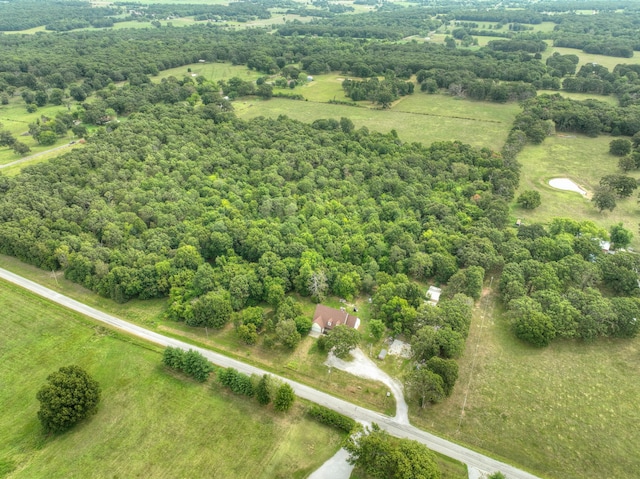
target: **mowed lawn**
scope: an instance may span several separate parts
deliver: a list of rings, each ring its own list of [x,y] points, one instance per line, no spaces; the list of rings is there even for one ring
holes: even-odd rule
[[[338,449],[341,435],[305,418],[300,403],[290,414],[277,414],[251,400],[245,400],[220,389],[216,384],[199,384],[173,374],[160,365],[161,355],[157,348],[116,334],[75,314],[4,282],[0,282],[0,306],[2,310],[0,344],[0,405],[0,477],[21,478],[47,477],[52,478],[88,477],[97,478],[175,478],[180,477],[271,478],[305,477]],[[65,434],[48,436],[43,433],[37,418],[38,402],[35,395],[50,373],[67,364],[79,364],[101,383],[102,399],[97,414]]]
[[[534,210],[524,210],[514,205],[512,213],[526,223],[538,222],[547,223],[555,217],[568,217],[577,220],[590,220],[608,229],[612,225],[621,222],[634,233],[633,246],[640,249],[640,235],[637,228],[640,209],[635,193],[629,198],[617,201],[617,206],[612,212],[606,211],[600,213],[593,203],[578,193],[558,190],[550,187],[548,181],[553,178],[569,178],[591,194],[598,186],[600,179],[606,175],[623,173],[617,166],[619,158],[609,154],[609,144],[613,137],[604,135],[594,138],[572,134],[560,134],[546,138],[541,145],[527,145],[518,156],[518,160],[522,166],[520,187],[516,195],[525,190],[533,189],[541,193],[542,205]],[[633,171],[626,174],[640,179],[640,172]]]
[[[411,408],[412,423],[437,431],[445,436],[520,466],[545,478],[566,479],[601,478],[636,479],[640,470],[640,455],[636,452],[640,439],[640,409],[636,406],[640,392],[640,337],[633,340],[598,340],[592,343],[566,341],[554,342],[549,348],[535,349],[516,340],[500,307],[496,305],[496,298],[490,295],[481,302],[475,313],[464,356],[460,361],[460,376],[452,396],[440,404],[421,411],[416,407]]]

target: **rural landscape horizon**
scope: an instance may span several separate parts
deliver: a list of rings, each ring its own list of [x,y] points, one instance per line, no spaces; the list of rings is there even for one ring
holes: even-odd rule
[[[640,382],[640,216],[640,0],[243,0],[8,0],[0,4],[0,327],[0,405],[0,478],[145,477],[368,479],[636,478]]]

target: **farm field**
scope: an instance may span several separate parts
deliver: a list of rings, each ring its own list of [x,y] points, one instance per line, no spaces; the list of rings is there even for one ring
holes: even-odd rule
[[[608,153],[611,137],[603,135],[597,138],[591,138],[580,135],[568,134],[548,137],[541,145],[527,145],[519,155],[518,160],[522,166],[520,187],[516,195],[525,190],[533,189],[541,193],[542,205],[534,210],[524,210],[515,206],[512,213],[526,223],[538,222],[547,223],[554,217],[568,217],[578,220],[590,220],[606,228],[621,222],[634,233],[631,247],[640,248],[640,235],[637,228],[638,220],[637,194],[623,200],[617,200],[617,206],[612,212],[606,211],[600,213],[590,201],[577,193],[553,189],[548,184],[549,179],[559,177],[569,178],[589,192],[593,192],[602,177],[611,174],[619,174],[618,158]],[[632,171],[626,174],[640,179],[640,172]]]
[[[640,389],[640,338],[629,340],[597,340],[592,343],[556,340],[549,348],[539,349],[528,346],[515,339],[496,297],[491,294],[483,299],[476,308],[465,352],[460,362],[460,375],[452,396],[447,401],[423,410],[409,407],[412,423],[431,429],[479,450],[491,451],[491,455],[506,458],[543,477],[571,479],[590,477],[614,477],[618,479],[634,479],[640,469],[640,458],[636,452],[640,431],[636,426],[640,418],[636,402]]]
[[[306,337],[293,352],[279,348],[267,349],[259,346],[247,347],[238,338],[231,324],[221,331],[216,331],[190,327],[180,323],[163,319],[167,304],[166,299],[144,300],[131,300],[123,305],[102,297],[66,279],[60,274],[44,271],[21,262],[11,257],[0,255],[0,266],[91,306],[169,336],[175,337],[199,346],[222,352],[228,355],[312,386],[365,407],[391,415],[395,415],[395,401],[393,397],[386,397],[387,388],[380,383],[365,380],[338,370],[329,371],[323,364],[327,354],[317,350],[314,339]],[[312,316],[315,306],[307,299],[303,306],[305,314]],[[327,303],[333,306],[338,304]]]
[[[578,67],[578,71],[581,65],[588,63],[595,63],[607,67],[611,72],[617,64],[640,64],[640,56],[636,55],[631,58],[624,58],[593,54],[586,53],[581,50],[577,49],[561,47],[556,47],[552,46],[551,41],[546,41],[550,44],[546,51],[542,53],[543,59],[544,60],[555,52],[557,52],[563,55],[574,54],[578,56],[580,60]]]
[[[457,139],[476,147],[487,147],[498,150],[502,147],[512,123],[503,123],[499,121],[477,121],[468,112],[466,118],[459,118],[455,116],[431,114],[426,105],[430,98],[435,98],[434,103],[441,109],[448,99],[451,103],[459,101],[460,105],[456,110],[466,107],[473,107],[473,102],[417,93],[400,101],[399,105],[387,110],[323,103],[295,101],[277,98],[266,101],[255,100],[235,102],[234,105],[237,116],[246,119],[262,116],[276,118],[280,115],[286,115],[291,118],[306,122],[310,122],[320,118],[334,118],[349,117],[357,128],[365,126],[371,130],[387,133],[393,130],[397,131],[401,140],[409,142],[420,142],[428,144],[434,141],[449,141]],[[401,108],[418,110],[414,112],[402,111]],[[461,132],[458,138],[451,132]],[[415,99],[416,105],[410,106]]]
[[[152,81],[156,82],[168,77],[173,76],[179,79],[192,74],[203,77],[208,80],[218,81],[223,79],[227,80],[233,77],[238,77],[246,81],[255,80],[264,74],[251,70],[244,65],[233,65],[230,63],[222,63],[208,62],[206,63],[195,63],[182,66],[161,71],[157,76],[151,77]],[[191,72],[187,71],[190,67]]]
[[[54,305],[4,282],[0,282],[0,306],[6,312],[1,319],[3,334],[0,340],[0,357],[2,361],[0,399],[4,409],[0,419],[0,476],[15,478],[52,477],[180,477],[188,469],[191,477],[285,478],[305,476],[338,450],[341,434],[303,417],[303,404],[298,404],[290,414],[282,415],[220,389],[215,383],[201,385],[174,375],[160,365],[160,353],[156,348],[119,335],[94,324],[63,308]],[[36,416],[38,405],[35,395],[50,373],[67,364],[79,364],[98,380],[102,389],[102,399],[97,414],[64,435],[44,436]]]
[[[541,95],[545,94],[550,95],[559,94],[563,97],[568,98],[575,100],[582,101],[590,99],[593,99],[616,106],[620,103],[615,95],[601,95],[589,93],[569,92],[562,90],[537,90],[537,95]]]
[[[69,142],[72,137],[72,133],[68,132],[67,136],[63,138],[59,138],[55,144],[46,146],[40,145],[29,135],[23,136],[29,129],[28,125],[40,119],[43,115],[50,118],[54,118],[57,113],[66,112],[67,108],[64,106],[55,106],[49,105],[39,108],[35,113],[30,113],[26,111],[26,106],[22,98],[17,96],[10,99],[9,105],[0,105],[0,123],[3,129],[9,130],[16,139],[28,145],[31,149],[30,155],[44,151]],[[14,153],[11,148],[3,146],[0,149],[0,165],[18,160],[22,157]]]

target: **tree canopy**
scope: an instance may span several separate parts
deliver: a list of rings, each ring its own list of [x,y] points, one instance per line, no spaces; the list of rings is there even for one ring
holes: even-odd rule
[[[72,427],[77,423],[96,412],[100,397],[100,385],[83,369],[75,364],[61,368],[47,377],[47,383],[37,392],[37,398],[40,403],[40,408],[38,412],[38,417],[45,430],[53,432],[62,432]]]

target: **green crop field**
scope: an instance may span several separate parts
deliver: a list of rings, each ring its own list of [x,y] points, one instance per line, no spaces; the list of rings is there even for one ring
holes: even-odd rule
[[[618,158],[608,153],[611,137],[605,136],[590,138],[580,135],[568,134],[549,137],[540,145],[527,145],[517,158],[522,167],[519,193],[524,190],[534,189],[540,193],[542,200],[541,206],[533,210],[524,210],[515,206],[512,213],[526,223],[538,222],[547,223],[554,217],[567,217],[579,220],[590,220],[608,229],[611,225],[621,222],[629,229],[634,232],[633,247],[640,248],[640,235],[637,228],[640,209],[635,194],[627,199],[617,201],[617,206],[612,212],[606,211],[600,213],[590,201],[577,193],[550,188],[548,181],[553,178],[569,178],[588,192],[593,192],[602,176],[621,173],[617,166]],[[640,179],[640,172],[632,172],[626,173]]]
[[[544,349],[537,349],[516,341],[494,296],[487,296],[481,302],[475,313],[464,356],[460,361],[460,376],[452,396],[443,403],[421,411],[413,407],[411,413],[412,422],[437,431],[443,435],[523,467],[543,477],[570,479],[605,477],[620,479],[635,479],[640,469],[640,457],[637,453],[637,445],[640,440],[640,411],[636,405],[640,390],[640,337],[633,340],[598,340],[591,343],[559,341]]]
[[[168,371],[160,363],[161,356],[157,348],[119,335],[86,320],[78,315],[4,282],[0,282],[0,305],[2,309],[0,345],[0,405],[0,476],[13,478],[126,477],[183,477],[187,470],[189,477],[282,478],[304,477],[339,449],[341,434],[305,418],[300,404],[291,413],[283,415],[222,390],[214,383],[204,385],[187,380]],[[102,389],[102,399],[97,414],[65,434],[48,436],[43,433],[36,415],[38,403],[34,396],[50,373],[67,364],[79,364],[98,380]]]

